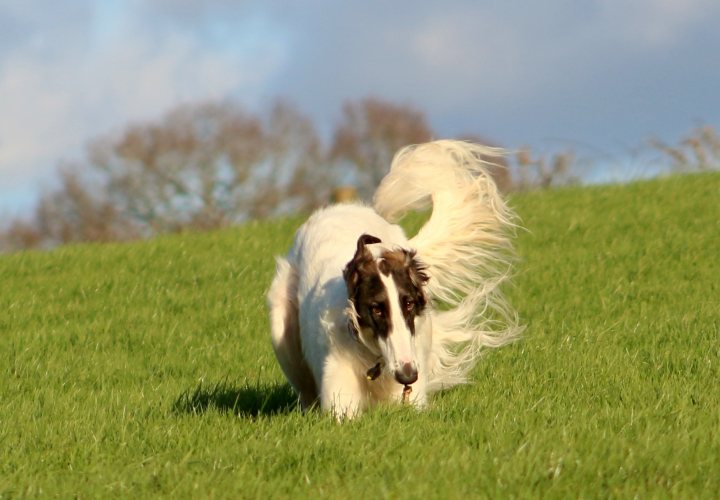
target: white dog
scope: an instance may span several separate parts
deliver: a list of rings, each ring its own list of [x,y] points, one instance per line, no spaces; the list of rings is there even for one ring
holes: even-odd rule
[[[513,339],[519,331],[516,318],[497,287],[508,277],[513,254],[511,242],[514,214],[507,208],[487,170],[487,158],[501,156],[500,150],[458,141],[441,141],[403,148],[395,157],[390,170],[376,191],[373,208],[357,204],[341,204],[318,210],[298,231],[287,258],[277,258],[277,272],[268,295],[272,342],[281,367],[306,409],[318,401],[322,409],[333,413],[338,419],[351,418],[375,402],[408,400],[417,407],[425,406],[432,392],[465,382],[482,346],[499,346]],[[432,200],[432,215],[416,236],[408,239],[400,227],[391,223],[408,210],[427,208]]]

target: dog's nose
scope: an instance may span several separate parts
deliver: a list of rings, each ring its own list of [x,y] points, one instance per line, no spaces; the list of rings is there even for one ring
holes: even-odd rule
[[[412,384],[417,381],[418,377],[418,373],[416,368],[413,363],[404,363],[395,372],[395,378],[397,382],[404,385],[408,385]]]

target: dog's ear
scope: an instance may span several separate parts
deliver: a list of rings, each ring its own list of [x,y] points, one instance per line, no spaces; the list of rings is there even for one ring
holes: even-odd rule
[[[360,252],[366,252],[365,246],[369,244],[381,243],[381,240],[377,237],[367,234],[362,234],[358,239],[357,243],[357,247],[355,256],[357,257]]]
[[[346,266],[343,272],[343,277],[350,292],[358,283],[360,275],[366,265],[373,260],[372,254],[366,247],[366,245],[382,242],[379,238],[368,234],[363,234],[358,238],[356,250],[355,254],[350,262]]]
[[[417,300],[420,306],[424,307],[428,301],[424,287],[426,285],[430,278],[426,271],[428,270],[425,265],[417,259],[415,251],[408,251],[406,255],[409,259],[409,262],[407,266],[411,282],[416,289],[418,294]]]
[[[427,273],[427,267],[417,259],[415,250],[406,251],[406,263],[412,283],[418,288],[422,288],[430,279]]]

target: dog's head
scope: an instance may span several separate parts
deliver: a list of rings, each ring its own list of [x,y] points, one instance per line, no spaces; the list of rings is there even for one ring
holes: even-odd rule
[[[398,383],[409,385],[418,379],[418,366],[415,349],[416,318],[422,314],[428,302],[423,289],[428,280],[425,269],[417,259],[414,251],[400,248],[384,248],[379,238],[365,234],[358,239],[356,253],[343,271],[350,303],[351,324],[355,332],[368,347],[381,353],[385,366],[392,371]]]

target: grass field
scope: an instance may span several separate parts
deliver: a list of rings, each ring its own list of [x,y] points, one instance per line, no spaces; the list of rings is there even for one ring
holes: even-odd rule
[[[402,407],[374,409],[358,420],[340,426],[321,414],[301,415],[275,361],[269,341],[264,295],[273,274],[273,255],[285,252],[301,219],[252,224],[214,234],[172,236],[138,244],[68,247],[45,253],[23,253],[0,258],[0,496],[121,497],[261,497],[282,496],[450,498],[527,496],[568,497],[646,496],[717,497],[720,487],[720,175],[688,176],[621,186],[569,189],[516,196],[512,201],[529,231],[519,234],[520,266],[510,295],[527,327],[523,341],[487,354],[474,372],[474,383],[436,396],[430,409],[421,413]]]

